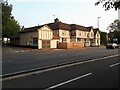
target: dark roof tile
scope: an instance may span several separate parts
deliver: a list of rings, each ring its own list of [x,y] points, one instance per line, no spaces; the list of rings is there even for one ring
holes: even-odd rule
[[[40,28],[45,25],[40,25],[42,26],[37,26],[26,28],[23,30],[19,32],[22,33],[29,32],[38,31],[36,30]]]
[[[71,30],[78,30],[89,31],[89,29],[83,26],[75,24],[71,24],[71,26],[70,24]]]
[[[60,22],[54,22],[56,23],[52,23],[46,24],[53,30],[63,29],[66,30],[70,30],[70,28],[69,24],[64,23]]]
[[[77,30],[90,31],[90,28],[89,30],[90,27],[87,27],[75,24],[67,24],[60,21],[58,22],[50,23],[38,26],[30,27],[31,28],[26,28],[22,31],[20,33],[30,32],[37,31],[37,29],[41,28],[42,26],[47,25],[53,30],[63,29],[64,30]]]

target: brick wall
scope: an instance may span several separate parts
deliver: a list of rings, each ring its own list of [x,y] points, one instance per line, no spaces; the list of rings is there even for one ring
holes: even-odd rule
[[[75,48],[83,48],[84,46],[84,44],[79,42],[80,43],[76,42],[71,42],[63,43],[65,42],[60,42],[58,45],[59,50],[60,49],[64,49]]]

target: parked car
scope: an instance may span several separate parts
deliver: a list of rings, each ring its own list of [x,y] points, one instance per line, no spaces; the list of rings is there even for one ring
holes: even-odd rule
[[[109,43],[106,45],[106,49],[114,49],[118,48],[119,50],[119,45],[118,45],[115,43]]]

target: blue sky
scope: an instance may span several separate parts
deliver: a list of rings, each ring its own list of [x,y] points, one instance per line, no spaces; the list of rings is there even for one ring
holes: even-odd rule
[[[13,9],[12,13],[15,18],[20,24],[20,25],[24,25],[26,27],[30,27],[38,25],[38,24],[41,25],[48,23],[54,22],[54,16],[52,15],[55,15],[55,17],[59,18],[62,22],[70,24],[77,24],[85,26],[93,26],[95,29],[97,26],[97,17],[102,17],[99,20],[99,26],[101,31],[103,31],[107,32],[107,30],[106,30],[109,24],[113,22],[114,20],[118,18],[118,12],[114,10],[104,11],[104,8],[102,8],[102,5],[96,6],[93,4],[98,0],[9,0],[9,4],[11,4],[13,5]]]

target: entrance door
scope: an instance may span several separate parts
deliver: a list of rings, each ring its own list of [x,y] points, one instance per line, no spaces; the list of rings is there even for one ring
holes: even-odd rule
[[[50,48],[50,40],[42,40],[42,48]]]

